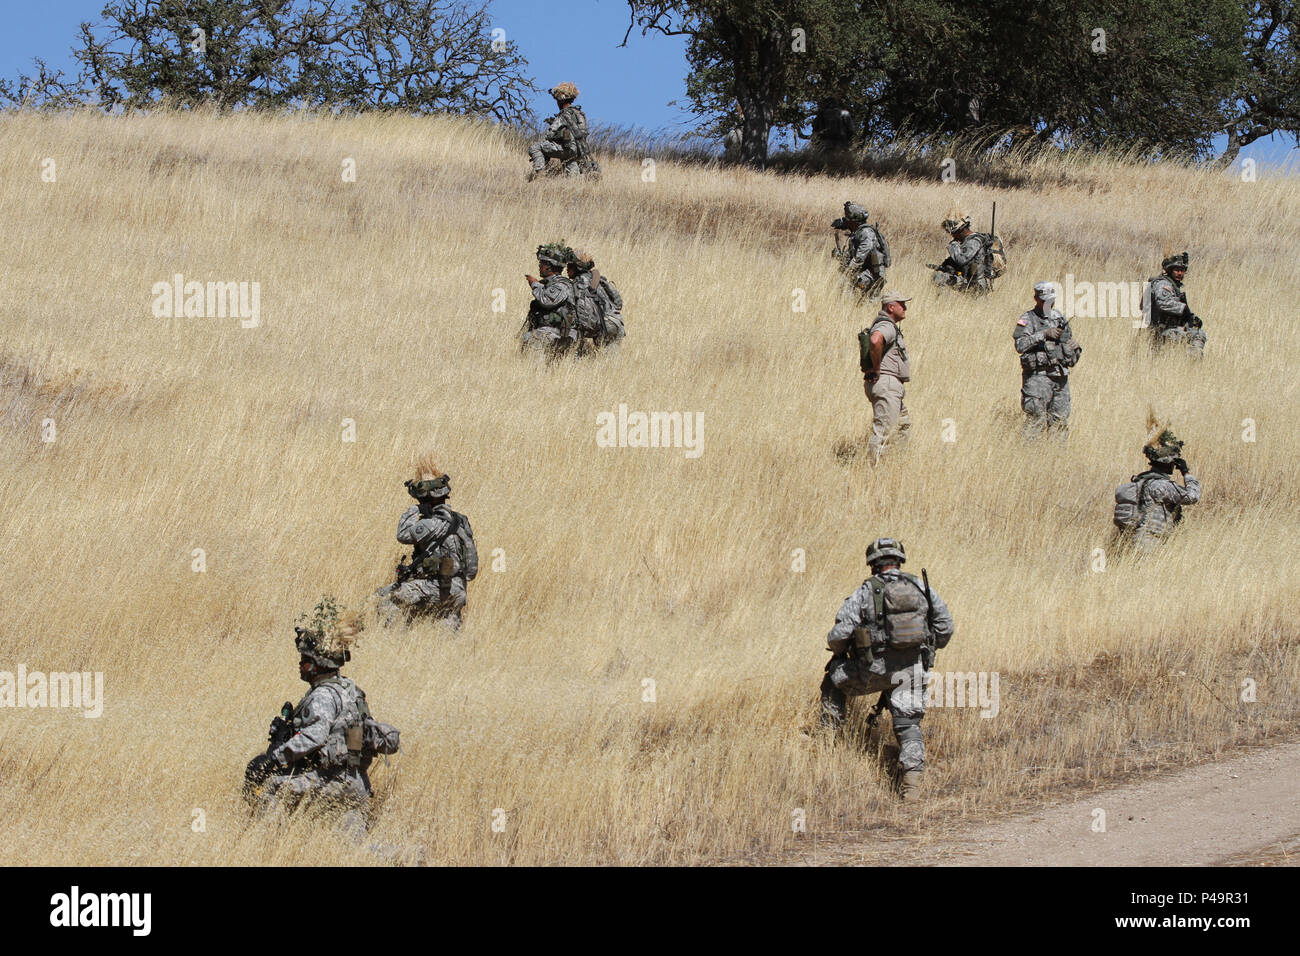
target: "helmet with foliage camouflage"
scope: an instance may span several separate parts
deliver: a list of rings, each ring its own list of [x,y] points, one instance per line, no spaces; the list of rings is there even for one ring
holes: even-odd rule
[[[407,479],[404,483],[409,495],[418,500],[431,499],[437,502],[446,499],[450,493],[450,477],[439,469],[431,454],[424,454],[416,460],[414,477]]]
[[[891,538],[883,537],[875,540],[868,548],[866,552],[866,563],[873,567],[879,564],[894,562],[900,564],[906,561],[905,553],[901,541]]]
[[[1185,442],[1178,440],[1172,431],[1166,428],[1153,440],[1149,439],[1143,450],[1144,455],[1154,464],[1170,464],[1182,456],[1182,449]]]
[[[300,616],[299,624],[295,626],[295,645],[301,657],[308,659],[318,667],[327,670],[337,670],[350,660],[350,646],[361,629],[360,619],[355,613],[340,609],[332,596],[326,595],[316,605],[310,618],[305,614]]]
[[[1189,257],[1188,252],[1185,251],[1179,254],[1168,256],[1162,260],[1162,270],[1167,273],[1171,270],[1177,268],[1185,271],[1188,267]]]
[[[561,239],[559,242],[540,245],[537,249],[537,258],[539,262],[543,262],[561,268],[574,259],[574,252]]]
[[[971,226],[971,217],[963,210],[954,207],[948,214],[941,224],[942,228],[950,234],[954,234],[963,228]]]
[[[571,250],[572,256],[568,264],[575,266],[578,272],[583,273],[591,271],[595,267],[594,257],[584,250],[578,249]]]
[[[571,82],[565,82],[559,84],[548,91],[557,101],[569,101],[576,100],[579,94],[578,88]]]

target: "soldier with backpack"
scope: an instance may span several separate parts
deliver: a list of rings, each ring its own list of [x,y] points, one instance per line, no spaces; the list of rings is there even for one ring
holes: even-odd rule
[[[882,295],[880,311],[870,326],[859,333],[860,366],[864,376],[864,390],[872,405],[873,429],[869,444],[871,464],[877,464],[890,441],[900,445],[907,442],[910,436],[910,416],[904,403],[905,385],[910,379],[910,363],[900,324],[907,314],[907,302],[912,300],[898,292],[888,291]]]
[[[1144,313],[1154,337],[1153,346],[1185,344],[1187,354],[1196,359],[1203,357],[1206,341],[1202,320],[1190,310],[1182,284],[1190,261],[1185,250],[1182,254],[1166,257],[1162,262],[1163,274],[1149,280],[1144,301]]]
[[[398,542],[414,547],[409,563],[405,559],[398,565],[396,582],[379,591],[379,613],[391,623],[400,612],[409,619],[417,615],[445,619],[454,630],[461,626],[467,602],[467,584],[478,574],[478,555],[470,523],[465,516],[448,508],[446,502],[450,493],[450,480],[427,455],[417,463],[417,476],[404,482],[407,492],[417,502],[401,515],[397,532]]]
[[[1083,349],[1073,338],[1068,322],[1063,315],[1052,308],[1055,298],[1055,288],[1052,282],[1039,282],[1034,287],[1035,307],[1021,315],[1013,332],[1015,348],[1019,354],[1022,371],[1021,405],[1026,414],[1025,433],[1026,437],[1038,437],[1050,428],[1061,438],[1067,434],[1070,409],[1069,374],[1079,359]]]
[[[1158,546],[1182,519],[1182,507],[1197,503],[1201,497],[1201,484],[1190,472],[1182,453],[1184,442],[1177,439],[1172,431],[1153,421],[1151,431],[1143,451],[1150,465],[1147,471],[1131,477],[1130,481],[1120,485],[1115,493],[1114,523],[1124,541],[1139,551],[1148,551]],[[1184,478],[1180,486],[1171,476],[1176,468]]]
[[[888,244],[876,224],[870,224],[868,211],[860,205],[847,200],[844,204],[844,216],[831,222],[832,228],[837,230],[835,255],[840,259],[842,269],[850,275],[853,286],[866,296],[873,297],[884,287],[886,269],[893,264]],[[850,236],[847,249],[840,249],[838,232],[846,232]]]
[[[547,127],[544,139],[528,147],[532,167],[527,180],[532,181],[545,170],[548,161],[553,158],[561,161],[566,175],[571,177],[599,173],[599,166],[587,150],[588,124],[582,109],[574,102],[580,93],[574,83],[564,82],[548,91],[557,102],[557,114],[546,119]]]
[[[539,265],[540,277],[524,275],[534,296],[520,332],[520,350],[538,349],[546,351],[553,358],[579,342],[580,337],[577,293],[572,280],[564,275],[565,266],[575,257],[573,251],[562,242],[539,245],[536,254]]]
[[[940,225],[951,237],[948,247],[948,255],[942,263],[928,266],[933,270],[933,280],[938,286],[955,288],[960,291],[983,294],[993,291],[993,281],[1005,271],[1006,259],[1001,240],[994,232],[980,233],[972,231],[970,215],[960,210],[952,210]]]
[[[583,336],[583,344],[591,348],[600,348],[616,344],[625,336],[625,327],[621,312],[623,301],[621,295],[605,275],[595,268],[594,259],[582,250],[575,250],[567,267],[568,275],[573,283],[578,304],[578,324]]]
[[[831,655],[821,687],[821,724],[835,731],[845,723],[848,697],[880,692],[880,698],[869,721],[871,725],[882,710],[888,708],[899,745],[900,790],[904,801],[918,800],[926,752],[920,724],[923,717],[928,670],[933,667],[936,650],[946,647],[954,633],[954,623],[946,604],[928,584],[924,570],[922,580],[899,570],[906,557],[902,543],[892,538],[879,538],[866,550],[866,560],[873,574],[844,602],[826,639]]]
[[[300,657],[299,677],[311,686],[296,706],[286,702],[279,716],[272,721],[269,747],[250,762],[245,772],[244,798],[256,812],[264,812],[276,803],[291,811],[307,799],[320,809],[340,814],[344,828],[358,835],[365,832],[367,807],[372,793],[368,770],[375,756],[398,753],[399,731],[372,719],[365,694],[351,679],[340,676],[339,669],[351,658],[349,647],[360,628],[355,616],[339,613],[328,597],[319,604],[310,627],[295,626],[295,645]]]

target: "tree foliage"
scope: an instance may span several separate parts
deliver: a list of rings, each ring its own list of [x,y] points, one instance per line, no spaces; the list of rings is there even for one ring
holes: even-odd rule
[[[1296,4],[1291,0],[1036,0],[813,0],[750,4],[738,0],[628,0],[632,27],[688,37],[688,94],[695,110],[714,131],[743,123],[743,161],[762,165],[770,129],[784,127],[803,139],[809,118],[830,101],[851,110],[862,142],[879,141],[907,132],[997,142],[1026,140],[1092,149],[1114,146],[1207,155],[1216,137],[1228,134],[1230,150],[1280,129],[1294,133],[1300,125],[1300,70],[1297,66]],[[797,27],[806,39],[802,49],[793,48],[789,38]]]
[[[144,108],[164,100],[179,107],[258,108],[310,106],[339,109],[392,109],[423,113],[452,112],[519,122],[530,117],[527,100],[537,90],[525,74],[527,64],[512,43],[492,40],[487,4],[470,0],[109,0],[98,24],[82,23],[74,54],[82,69],[76,83],[45,71],[0,88],[0,96],[11,102],[66,102],[74,89],[105,108]]]

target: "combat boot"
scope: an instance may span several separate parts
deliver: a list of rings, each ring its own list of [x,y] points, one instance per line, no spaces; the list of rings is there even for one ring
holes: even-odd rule
[[[921,798],[922,771],[910,770],[903,773],[900,786],[900,794],[903,802],[918,802]]]

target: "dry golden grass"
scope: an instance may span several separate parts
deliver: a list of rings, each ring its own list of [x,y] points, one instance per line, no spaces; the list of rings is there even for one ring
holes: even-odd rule
[[[434,119],[0,117],[3,288],[0,553],[5,571],[0,669],[104,671],[103,718],[58,711],[0,711],[0,805],[10,863],[362,863],[383,860],[309,821],[248,823],[237,790],[281,700],[300,696],[291,624],[326,591],[353,605],[387,580],[401,550],[393,537],[413,454],[430,449],[453,480],[452,505],[471,517],[484,564],[460,635],[430,625],[364,633],[348,671],[367,691],[376,714],[402,728],[404,753],[376,771],[375,839],[438,863],[669,863],[754,858],[882,825],[914,834],[1144,767],[1184,762],[1283,732],[1297,717],[1295,415],[1296,179],[1244,183],[1214,173],[1106,162],[1026,169],[1032,187],[998,193],[955,183],[786,177],[661,163],[649,183],[634,159],[609,161],[600,184],[525,183],[519,144],[489,128]],[[958,631],[939,668],[1001,673],[1001,714],[937,708],[926,717],[931,800],[904,815],[888,789],[889,735],[854,733],[842,747],[807,739],[833,614],[862,577],[864,544],[883,533],[899,536],[953,609]],[[1012,327],[1038,278],[1133,281],[1154,274],[1164,249],[1191,249],[1190,301],[1206,319],[1211,351],[1203,364],[1145,354],[1128,318],[1080,319],[1072,433],[1067,447],[1022,444]],[[853,304],[827,255],[829,221],[851,197],[882,218],[897,259],[890,284],[911,291],[913,442],[876,471],[832,451],[869,430],[854,337],[875,310]],[[625,295],[629,335],[619,354],[544,368],[514,350],[535,245],[559,237],[591,250]],[[1206,493],[1176,538],[1143,564],[1111,556],[1104,574],[1090,571],[1093,548],[1108,546],[1112,489],[1136,470],[1150,404],[1171,418]],[[994,197],[1012,268],[994,296],[977,302],[930,292],[924,263],[943,254],[938,221],[952,203],[968,205],[982,228]],[[153,318],[151,286],[179,272],[192,279],[260,281],[262,321]],[[596,414],[618,407],[703,412],[703,451],[597,448]],[[791,834],[792,809],[806,810],[809,835]],[[1257,703],[1237,700],[1245,677],[1258,681]],[[193,548],[206,550],[207,573],[191,572]],[[343,158],[356,158],[357,182],[341,181]],[[808,312],[792,312],[793,289],[807,290]],[[55,159],[57,183],[40,181],[43,159]],[[491,832],[493,808],[507,811],[506,832]],[[657,702],[642,703],[642,679],[654,679]],[[1241,441],[1244,418],[1256,421],[1258,441]],[[57,440],[41,442],[43,419],[56,421]],[[791,571],[795,548],[806,549],[807,571]],[[356,443],[342,442],[343,419],[355,420]],[[955,421],[957,441],[941,441],[942,420]]]

